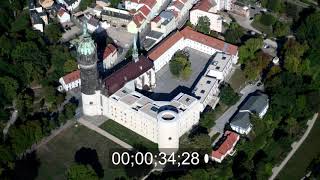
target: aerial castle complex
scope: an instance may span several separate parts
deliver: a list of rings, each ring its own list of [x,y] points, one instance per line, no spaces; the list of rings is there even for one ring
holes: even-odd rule
[[[110,75],[104,79],[100,79],[98,75],[97,64],[97,55],[95,43],[87,33],[84,26],[84,31],[77,49],[81,80],[82,104],[84,115],[90,116],[101,115],[113,120],[157,144],[160,150],[167,148],[179,149],[179,138],[199,122],[200,114],[207,105],[214,106],[218,101],[219,85],[223,80],[225,75],[231,71],[231,65],[237,62],[237,47],[214,38],[203,35],[188,28],[175,32],[152,50],[147,57],[138,54],[136,46],[134,44],[133,56],[133,60],[120,69]],[[192,93],[188,94],[180,93],[170,101],[155,101],[138,92],[137,89],[151,91],[156,85],[156,72],[164,66],[172,57],[176,51],[181,50],[188,46],[208,55],[218,54],[213,59],[206,72],[200,79]]]

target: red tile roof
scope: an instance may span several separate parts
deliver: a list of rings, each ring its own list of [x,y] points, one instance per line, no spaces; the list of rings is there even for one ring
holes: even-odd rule
[[[151,21],[157,23],[161,20],[161,17],[160,16],[157,16]]]
[[[213,5],[212,4],[209,0],[201,0],[192,8],[195,9],[201,10],[207,12],[208,12]]]
[[[112,54],[114,54],[117,50],[115,46],[111,44],[108,44],[106,48],[105,49],[103,56],[103,60],[104,59],[111,55]]]
[[[80,79],[80,70],[75,70],[77,71],[74,71],[64,76],[63,77],[64,82],[67,84],[68,84],[75,81]]]
[[[145,19],[145,17],[141,14],[143,13],[138,12],[140,13],[135,14],[133,18],[133,20],[137,26],[137,27],[141,27],[140,26],[143,22]]]
[[[156,60],[163,54],[178,41],[181,39],[183,39],[183,35],[178,31],[177,31],[164,40],[158,45],[148,54],[148,58],[154,61]]]
[[[67,12],[62,8],[60,8],[58,12],[58,16],[60,17],[63,16],[64,12],[65,13]]]
[[[184,5],[183,3],[179,1],[175,1],[173,5],[177,8],[177,9],[182,10],[182,9]]]
[[[117,71],[113,73],[104,80],[105,84],[105,86],[108,95],[111,95],[120,89],[128,82],[135,79],[152,68],[153,66],[153,62],[143,56],[140,56],[138,62],[131,61],[122,68]]]
[[[181,31],[177,31],[171,35],[166,39],[162,41],[159,45],[152,49],[148,55],[149,58],[154,61],[156,60],[163,54],[179,40],[183,38],[192,40],[221,51],[226,52],[232,55],[236,55],[238,50],[238,47],[234,45],[230,44],[218,39],[203,34],[195,31],[191,28],[190,27],[186,27]]]
[[[150,11],[150,9],[145,5],[143,5],[139,10],[144,16],[145,18],[149,15]]]
[[[237,53],[238,47],[234,45],[230,44],[216,38],[205,35],[201,33],[195,31],[191,28],[189,27],[185,27],[181,32],[184,36],[186,38],[195,41],[213,48],[217,49],[221,51],[226,52],[232,55],[236,55]]]
[[[236,144],[239,139],[240,136],[236,133],[231,131],[226,131],[224,135],[226,138],[222,144],[221,144],[217,150],[213,150],[212,153],[212,157],[219,159],[221,159],[221,157],[226,155],[227,152],[233,149],[235,144]]]
[[[147,5],[151,10],[153,8],[156,3],[156,0],[144,0],[140,2],[142,3],[140,4],[144,4]]]

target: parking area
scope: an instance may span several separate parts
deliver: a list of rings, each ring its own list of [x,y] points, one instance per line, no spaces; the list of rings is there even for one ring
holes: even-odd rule
[[[211,56],[207,54],[201,52],[194,49],[189,48],[185,48],[184,51],[187,51],[189,54],[189,60],[191,61],[192,73],[192,74],[188,80],[181,80],[173,76],[170,71],[169,67],[169,63],[164,66],[161,70],[156,73],[156,79],[157,85],[155,89],[154,90],[155,93],[169,93],[176,89],[177,87],[182,86],[189,88],[191,88],[201,73],[204,69],[207,63]]]

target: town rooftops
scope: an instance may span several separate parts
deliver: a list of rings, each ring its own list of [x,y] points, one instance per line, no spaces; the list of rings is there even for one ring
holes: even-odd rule
[[[239,128],[245,129],[249,129],[252,125],[250,121],[250,114],[247,112],[237,112],[237,114],[230,120],[230,124],[232,124],[234,126],[241,127]]]
[[[228,154],[231,152],[238,141],[240,137],[237,133],[230,131],[226,131],[223,138],[225,138],[221,145],[215,150],[212,151],[212,157],[217,159],[221,160]]]
[[[259,114],[264,110],[267,105],[268,107],[268,96],[265,94],[261,93],[259,94],[250,96],[240,108],[239,111],[250,111],[251,113],[255,113]]]
[[[232,55],[236,55],[238,50],[238,47],[234,45],[227,43],[219,39],[211,37],[195,31],[191,28],[189,27],[185,27],[181,32],[186,39],[189,39],[197,42],[208,46],[213,48],[227,53]]]
[[[209,0],[200,0],[193,8],[193,10],[199,10],[207,12],[214,6],[212,2]]]
[[[104,59],[111,55],[112,54],[114,54],[117,50],[117,49],[114,45],[110,44],[109,43],[105,49],[103,56],[103,60]]]
[[[93,17],[91,17],[88,22],[88,24],[90,24],[95,27],[97,27],[99,24],[99,20]]]
[[[128,82],[135,79],[152,68],[153,66],[153,62],[149,60],[145,57],[144,56],[140,56],[138,61],[136,62],[132,61],[125,65],[124,67],[113,73],[104,80],[106,90],[108,95],[111,95],[120,89]]]
[[[144,5],[138,10],[145,16],[143,17],[147,17],[151,11],[150,10],[146,5]]]
[[[154,48],[152,49],[148,55],[149,58],[154,61],[156,60],[163,54],[171,47],[180,40],[184,38],[182,34],[178,31],[169,36],[165,39],[159,44]]]
[[[63,13],[66,13],[66,10],[64,8],[60,8],[57,15],[60,17],[61,17],[65,14]]]
[[[62,77],[66,85],[67,84],[68,84],[72,82],[76,81],[80,79],[80,70],[75,70],[77,71],[74,71]]]
[[[153,8],[156,3],[156,0],[144,0],[139,3],[142,4],[147,5],[151,10]]]
[[[177,32],[171,34],[168,38],[165,39],[159,44],[154,48],[152,49],[148,55],[149,58],[154,61],[156,60],[176,43],[180,40],[183,39],[189,39],[193,41],[195,41],[202,44],[224,52],[228,54],[235,55],[236,55],[238,51],[238,47],[234,45],[227,43],[223,41],[203,34],[195,31],[191,28],[190,27],[186,27],[181,31],[175,31]]]
[[[79,0],[64,0],[65,3],[69,6],[70,6],[76,2],[77,1]]]

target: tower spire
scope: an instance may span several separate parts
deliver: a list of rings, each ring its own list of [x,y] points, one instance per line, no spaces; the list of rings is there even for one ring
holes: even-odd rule
[[[132,57],[135,63],[136,62],[139,60],[139,55],[137,45],[137,35],[134,36],[133,48]]]

